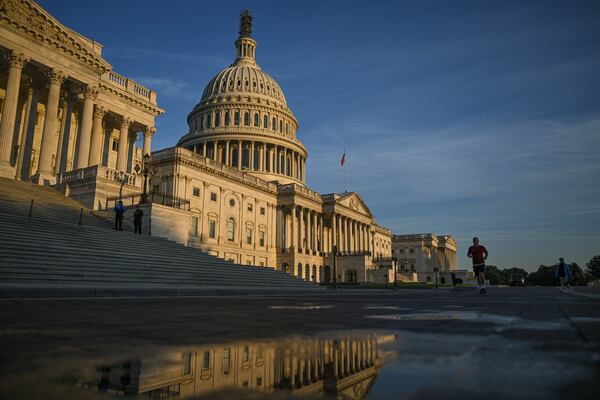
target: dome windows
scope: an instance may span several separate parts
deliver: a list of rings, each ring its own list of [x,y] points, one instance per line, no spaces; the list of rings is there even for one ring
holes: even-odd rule
[[[240,125],[240,116],[239,111],[236,111],[234,115],[234,124],[236,125]]]
[[[249,112],[245,112],[244,115],[244,124],[245,126],[249,126],[250,124],[250,117]]]
[[[263,128],[267,129],[268,127],[268,117],[269,116],[265,115],[263,121]]]
[[[221,116],[220,112],[217,112],[215,115],[215,127],[219,127],[220,125],[221,120]]]
[[[230,124],[230,115],[229,111],[225,111],[225,126],[229,126]]]
[[[275,117],[273,117],[272,122],[272,128],[275,132],[277,129],[277,121]]]
[[[212,123],[211,119],[211,115],[210,113],[206,115],[206,127],[209,128],[211,127]]]
[[[259,126],[259,115],[260,114],[256,113],[254,115],[254,126],[257,127]]]
[[[200,129],[203,129],[204,127],[204,116],[201,116],[200,119]]]

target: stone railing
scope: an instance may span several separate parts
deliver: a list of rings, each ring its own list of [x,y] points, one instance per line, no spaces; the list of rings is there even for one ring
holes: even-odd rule
[[[250,173],[250,171],[241,171],[236,168],[229,167],[226,165],[199,154],[194,154],[189,150],[182,147],[172,147],[152,153],[153,162],[160,162],[161,159],[179,156],[195,162],[209,166],[214,169],[225,172],[229,175],[244,181],[245,182],[264,187],[264,188],[275,191],[277,190],[277,185],[255,176]]]
[[[142,179],[138,179],[136,175],[120,171],[117,171],[107,167],[98,165],[90,167],[60,173],[57,177],[57,183],[70,183],[87,180],[88,179],[97,177],[120,183],[124,183],[131,186],[141,187]]]
[[[317,201],[322,201],[322,195],[317,192],[315,192],[303,186],[299,185],[295,183],[289,183],[291,184],[279,185],[278,189],[280,193],[300,193]]]
[[[156,94],[157,93],[139,84],[134,81],[123,76],[113,71],[109,71],[101,76],[101,81],[105,82],[135,96],[147,101],[155,105],[157,104]]]

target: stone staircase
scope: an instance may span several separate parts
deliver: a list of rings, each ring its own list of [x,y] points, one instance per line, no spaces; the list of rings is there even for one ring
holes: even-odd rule
[[[0,290],[0,297],[26,296],[89,295],[175,295],[204,293],[208,290],[235,289],[245,291],[253,289],[284,290],[296,289],[318,290],[316,286],[279,271],[268,268],[237,265],[210,255],[194,248],[184,246],[163,238],[112,230],[112,222],[94,215],[84,208],[82,225],[78,225],[81,205],[51,189],[20,182],[0,182]],[[34,211],[31,218],[27,217],[30,198],[34,198]],[[14,189],[7,193],[6,187]]]

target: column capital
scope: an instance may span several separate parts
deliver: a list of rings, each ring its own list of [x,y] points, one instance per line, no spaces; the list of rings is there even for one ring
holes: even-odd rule
[[[108,111],[105,107],[97,105],[96,105],[93,112],[93,117],[96,118],[103,118],[104,116]]]
[[[143,130],[144,136],[148,136],[153,137],[157,130],[156,127],[152,126],[146,126]]]
[[[84,99],[90,99],[95,100],[98,96],[99,92],[99,88],[95,86],[85,85],[87,86],[82,87],[81,92],[84,96]]]
[[[24,53],[14,51],[9,54],[6,55],[6,59],[10,67],[22,69],[29,61],[30,59],[26,57]]]
[[[52,69],[45,74],[48,80],[48,83],[53,84],[61,85],[66,78],[68,76],[63,72],[61,71],[56,69]]]
[[[118,120],[118,125],[119,125],[121,129],[128,129],[132,123],[133,121],[131,118],[123,116],[121,116]]]

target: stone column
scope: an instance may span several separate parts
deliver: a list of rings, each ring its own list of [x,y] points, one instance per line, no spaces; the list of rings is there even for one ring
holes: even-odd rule
[[[242,141],[240,140],[239,139],[237,149],[238,147],[237,153],[238,157],[237,162],[237,167],[240,171],[242,168],[242,152],[243,154],[242,147]]]
[[[335,213],[333,213],[331,217],[332,234],[330,240],[331,245],[330,247],[332,251],[333,247],[333,246],[337,246],[337,227],[336,229],[337,221],[337,217]]]
[[[225,164],[228,166],[230,166],[230,141],[228,140],[226,140],[225,145]]]
[[[316,251],[317,249],[318,251],[317,240],[318,229],[317,222],[317,213],[315,210],[312,215],[313,220],[312,223],[312,249]]]
[[[104,129],[103,128],[103,119],[106,113],[106,109],[100,106],[96,105],[93,115],[92,126],[90,149],[89,157],[88,166],[100,165],[101,161],[100,157],[101,153]]]
[[[151,126],[144,128],[143,135],[144,135],[143,148],[142,156],[145,156],[151,154],[151,142],[152,138],[156,131],[156,127]]]
[[[287,148],[284,147],[283,156],[283,175],[288,175],[288,171],[287,154]]]
[[[300,206],[299,209],[299,246],[300,250],[305,248],[304,240],[305,242],[304,219],[303,207]]]
[[[312,252],[312,231],[311,227],[312,223],[311,218],[311,210],[307,210],[307,227],[306,231],[307,238],[306,236],[307,249]]]
[[[218,141],[215,140],[213,143],[213,160],[215,161],[219,161],[218,152]]]
[[[324,218],[323,214],[321,214],[319,215],[320,227],[320,251],[324,253],[325,251],[325,235]]]
[[[75,169],[86,168],[89,164],[90,145],[91,139],[92,123],[92,119],[94,107],[94,102],[98,94],[98,89],[87,85],[83,90],[84,99],[79,134],[79,144]]]
[[[56,148],[56,129],[58,106],[60,95],[60,87],[65,78],[64,74],[56,70],[52,70],[47,75],[49,82],[49,86],[48,99],[46,107],[45,120],[43,129],[38,169],[37,173],[33,179],[35,183],[44,184],[46,180],[51,183],[55,183],[55,179],[52,168],[52,153]]]
[[[15,179],[20,180],[22,177],[22,167],[26,150],[25,146],[27,141],[31,111],[33,100],[33,81],[30,79],[28,79],[23,82],[25,87],[26,95],[25,106],[25,113],[22,125],[20,131],[19,149],[18,156],[15,171]]]
[[[129,145],[128,141],[129,139],[129,128],[132,122],[131,119],[123,116],[121,119],[119,141],[118,148],[117,163],[116,167],[117,171],[127,172],[128,151]]]
[[[29,60],[23,54],[13,52],[6,57],[9,64],[8,77],[2,113],[2,119],[0,123],[0,176],[10,178],[14,178],[14,170],[11,164],[11,157],[16,116],[22,71],[22,69]]]
[[[206,142],[201,143],[202,145],[202,154],[205,159],[206,157]]]
[[[254,169],[254,159],[255,147],[255,143],[256,142],[252,141],[251,142],[249,153],[249,170],[253,171]]]
[[[64,139],[67,127],[66,127],[68,116],[69,106],[66,97],[62,96],[60,101],[61,105],[60,109],[60,121],[59,134],[56,153],[55,160],[54,174],[56,175],[60,172],[60,166],[62,162],[62,158]]]
[[[291,246],[294,252],[295,250],[293,249],[297,249],[298,245],[297,242],[297,235],[296,228],[297,230],[296,219],[296,206],[292,204],[290,213],[291,217]]]

